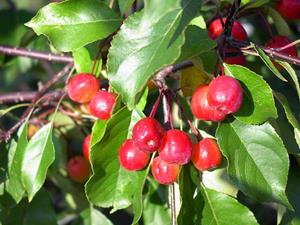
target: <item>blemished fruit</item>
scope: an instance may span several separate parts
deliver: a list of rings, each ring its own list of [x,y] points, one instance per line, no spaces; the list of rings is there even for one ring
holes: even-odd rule
[[[279,36],[275,36],[270,40],[266,43],[266,46],[270,48],[280,48],[287,45],[291,43],[291,41],[285,36],[277,35]],[[284,49],[279,52],[284,53],[291,56],[297,56],[297,48],[295,46],[291,46],[291,47]]]
[[[214,40],[218,38],[222,33],[223,31],[223,27],[221,22],[219,18],[218,18],[213,21],[210,24],[208,28],[208,34],[210,38]],[[247,38],[247,33],[243,27],[238,21],[234,21],[231,35],[234,39],[242,41],[246,41],[248,37]],[[223,16],[222,20],[225,25],[226,22],[226,18],[224,17]]]
[[[144,118],[137,122],[133,128],[132,134],[132,138],[133,140],[140,149],[147,152],[153,152],[158,149],[161,143],[161,141],[165,131],[164,129],[158,121],[153,118],[147,117],[148,118]]]
[[[100,87],[99,81],[95,76],[85,73],[80,73],[82,74],[78,74],[70,79],[67,85],[67,91],[69,98],[75,102],[80,103],[85,103],[89,102],[92,98],[98,91]]]
[[[276,10],[285,18],[289,20],[295,20],[300,19],[300,0],[278,0],[276,4]]]
[[[119,150],[119,161],[122,167],[128,171],[132,171],[141,170],[146,167],[149,161],[150,157],[149,153],[146,152],[139,149],[132,139],[127,139],[121,146]]]
[[[116,101],[116,95],[112,93],[105,91],[101,90],[96,93],[96,94],[91,100],[89,104],[90,110],[91,115],[92,115],[102,120],[106,120],[110,118],[113,110],[114,105]]]
[[[208,88],[207,97],[208,104],[212,107],[213,107],[226,114],[234,113],[237,112],[241,105],[243,100],[243,90],[241,86],[237,80],[235,78],[227,76],[220,76],[215,78],[215,79],[211,81]]]
[[[209,87],[208,85],[202,85],[197,88],[192,97],[191,104],[191,108],[194,115],[197,119],[208,121],[213,121],[218,122],[224,120],[226,117],[226,113],[222,112],[215,108],[211,107],[208,103],[207,99],[207,95]]]
[[[158,150],[160,158],[164,161],[168,163],[173,163],[177,164],[182,165],[189,163],[191,158],[192,152],[192,143],[188,135],[184,132],[180,130],[175,129],[171,129],[171,130],[166,131],[163,137],[160,148]]]
[[[179,173],[180,167],[178,164],[172,164],[164,162],[160,157],[156,157],[153,161],[151,167],[151,171],[153,176],[158,183],[166,185],[171,184],[175,182]]]
[[[222,159],[222,156],[218,145],[214,139],[208,138],[204,138],[199,142],[193,145],[193,148],[192,161],[195,167],[200,171],[210,170],[210,169],[218,167],[221,163]]]
[[[86,136],[83,142],[83,147],[82,145],[83,151],[83,155],[89,162],[90,156],[90,149],[91,135],[87,135],[89,136]]]
[[[89,163],[84,157],[80,156],[75,156],[68,161],[67,166],[67,170],[69,177],[73,180],[77,182],[84,182],[89,178],[90,172],[90,165]]]

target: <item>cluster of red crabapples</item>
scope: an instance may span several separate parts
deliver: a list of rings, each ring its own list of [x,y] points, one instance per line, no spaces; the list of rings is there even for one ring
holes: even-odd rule
[[[285,18],[289,20],[293,20],[300,19],[300,0],[281,0],[276,3],[276,8],[279,13]],[[287,48],[285,46],[286,46],[292,43],[287,36],[280,35],[276,35],[271,38],[264,46],[274,49],[276,51],[280,48],[284,47],[284,48],[279,51],[293,57],[297,57],[297,48],[293,45]],[[245,57],[239,49],[226,45],[223,50],[225,55],[224,62],[230,64],[245,65],[246,61]],[[223,31],[223,27],[226,22],[226,16],[221,19],[217,18],[210,23],[208,27],[208,32],[209,36],[213,41],[220,37]],[[234,21],[231,32],[231,36],[234,40],[239,41],[247,41],[248,38],[246,30],[244,28],[238,21]],[[283,68],[275,63],[275,66],[279,69]],[[224,74],[224,69],[222,66],[222,74]]]
[[[211,81],[208,85],[200,85],[195,91],[192,96],[191,103],[191,108],[194,115],[197,119],[208,121],[213,121],[218,122],[224,120],[228,114],[234,113],[238,111],[242,103],[243,97],[243,91],[241,86],[237,80],[233,78],[228,76],[223,75],[217,77]]]
[[[76,75],[70,79],[67,85],[67,91],[69,98],[73,101],[77,103],[85,104],[89,104],[89,108],[90,114],[101,120],[105,120],[109,119],[112,113],[116,100],[116,95],[113,94],[104,90],[100,90],[100,83],[98,79],[94,76],[90,74],[85,73],[81,73]],[[67,166],[68,175],[75,181],[79,182],[83,182],[89,177],[90,171],[89,157],[90,141],[91,136],[89,134],[85,139],[83,145],[83,156],[77,156],[73,157],[68,161]]]
[[[221,154],[218,145],[213,139],[205,138],[199,142],[193,145],[188,135],[183,131],[175,129],[165,130],[159,122],[155,119],[150,117],[146,117],[137,122],[133,128],[132,139],[127,139],[121,146],[119,150],[119,160],[122,167],[129,171],[143,170],[148,165],[151,153],[158,152],[158,156],[155,157],[151,165],[151,171],[154,178],[158,183],[167,185],[175,182],[178,176],[181,166],[188,164],[192,160],[196,168],[201,171],[211,169],[217,167],[221,161]]]

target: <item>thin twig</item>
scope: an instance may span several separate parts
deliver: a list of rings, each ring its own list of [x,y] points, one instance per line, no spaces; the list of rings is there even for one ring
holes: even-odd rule
[[[69,56],[64,55],[60,55],[51,53],[47,53],[43,52],[33,51],[30,49],[13,47],[11,46],[4,46],[0,45],[0,53],[7,55],[18,56],[36,59],[49,61],[53,62],[68,63],[73,63],[73,58]]]
[[[187,113],[180,103],[178,99],[178,98],[177,94],[171,91],[170,90],[170,95],[174,102],[176,103],[185,119],[187,122],[192,132],[197,138],[199,140],[201,139],[201,135],[197,129],[195,127],[191,121],[192,120],[188,117]]]
[[[72,64],[68,64],[51,79],[47,82],[43,86],[36,94],[33,100],[32,101],[32,105],[29,106],[22,115],[18,122],[12,127],[7,131],[2,131],[0,134],[0,141],[1,143],[4,139],[7,143],[11,137],[12,134],[25,122],[27,118],[33,111],[37,103],[41,100],[43,96],[50,87],[55,83],[71,69]]]
[[[176,208],[175,195],[175,191],[174,184],[170,184],[169,187],[169,205],[171,212],[171,225],[175,225],[177,224],[176,219]],[[168,129],[170,129],[170,123],[169,119],[170,119],[168,114],[169,114],[168,100],[166,95],[164,93],[163,95],[163,104],[164,120],[165,126],[168,126],[167,130]]]
[[[32,102],[35,97],[36,97],[37,93],[37,91],[32,91],[34,92],[13,92],[2,94],[0,94],[0,104],[13,103],[28,102]],[[50,92],[43,96],[43,98],[46,102],[48,99],[52,99],[57,97],[55,96],[60,96],[65,92],[62,90],[58,90]]]
[[[279,52],[291,47],[296,45],[300,43],[300,39],[299,39],[295,41],[293,41],[293,42],[279,48],[275,48],[276,51]]]
[[[193,63],[190,61],[184,61],[184,62],[172,65],[170,65],[162,69],[155,74],[153,78],[154,83],[162,90],[166,90],[167,88],[167,86],[165,82],[165,78],[171,74],[179,70],[189,67],[193,66]]]

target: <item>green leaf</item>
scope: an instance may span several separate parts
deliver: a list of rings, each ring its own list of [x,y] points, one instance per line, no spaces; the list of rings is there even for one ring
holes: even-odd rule
[[[280,102],[283,107],[287,118],[289,122],[294,128],[299,129],[300,129],[300,125],[298,121],[295,116],[294,116],[292,111],[289,105],[287,98],[282,94],[278,92],[274,92],[274,95],[279,102]]]
[[[299,99],[300,101],[300,87],[297,74],[296,73],[292,66],[289,63],[281,61],[277,61],[278,63],[284,67],[292,79],[294,83],[298,94]]]
[[[119,26],[121,21],[120,17],[100,0],[89,0],[88,2],[85,0],[70,0],[57,3],[51,3],[41,9],[33,19],[24,25],[32,28],[38,35],[42,34],[48,37],[55,48],[62,51],[73,51],[92,42],[105,38],[116,30]]]
[[[53,208],[53,204],[47,191],[42,189],[43,190],[39,191],[32,201],[27,207],[26,214],[22,224],[25,225],[55,225],[57,224],[55,212]]]
[[[296,143],[298,144],[298,145],[300,149],[300,130],[295,128],[294,130]]]
[[[181,54],[178,60],[177,59],[178,62],[186,60],[205,52],[206,52],[215,48],[216,46],[216,42],[210,39],[208,35],[207,30],[194,25],[189,25],[185,31],[185,42],[181,49]]]
[[[91,147],[100,142],[104,135],[106,130],[108,120],[97,120],[94,124],[92,130],[92,134]],[[91,148],[91,154],[93,154],[93,148]]]
[[[53,207],[53,203],[52,203],[49,195],[47,191],[43,190],[39,191],[30,203],[24,199],[16,206],[12,208],[7,208],[2,212],[0,211],[1,216],[0,219],[0,223],[3,222],[3,225],[13,225],[17,224],[24,225],[57,225],[56,216]]]
[[[5,109],[1,109],[0,112],[0,118],[11,111],[18,108],[25,107],[29,106],[31,104],[25,103],[24,104],[20,104],[14,105],[10,107]]]
[[[134,1],[135,0],[118,0],[119,7],[122,15],[127,12],[130,8]]]
[[[204,207],[202,213],[201,211],[202,217],[201,224],[220,225],[230,225],[234,224],[253,225],[258,225],[258,224],[252,212],[245,206],[240,203],[235,199],[224,194],[202,186],[200,195],[201,194],[204,200]]]
[[[254,1],[250,0],[242,0],[242,4],[249,4],[243,9],[257,8],[261,7],[261,6],[266,4],[272,0],[258,0]]]
[[[295,211],[287,210],[283,217],[281,223],[280,221],[280,225],[296,225],[300,224],[300,191],[299,187],[300,183],[300,176],[298,172],[297,173],[298,169],[295,165],[290,171],[288,180],[287,189],[287,194],[290,201]]]
[[[118,158],[118,153],[120,145],[127,139],[128,130],[131,120],[131,112],[124,108],[114,115],[108,122],[105,134],[99,143],[92,147],[91,162],[92,162],[93,174],[92,176],[86,185],[86,193],[90,202],[101,207],[113,207],[113,211],[127,207],[132,204],[135,212],[134,224],[136,223],[140,217],[142,205],[142,192],[144,184],[148,171],[148,169],[135,172],[128,172],[121,167],[120,166]]]
[[[158,184],[157,182],[151,179],[148,180],[150,180],[149,185],[149,192],[146,194],[144,202],[143,219],[143,224],[146,225],[151,225],[170,224],[171,222],[170,211],[166,203],[167,199],[163,198],[168,195],[167,194],[166,187]]]
[[[91,207],[87,209],[80,213],[80,219],[72,225],[113,225],[111,221],[103,214],[98,210],[94,208]]]
[[[194,194],[197,187],[197,185],[198,181],[194,182],[193,178],[196,177],[197,180],[197,174],[199,174],[193,166],[183,166],[180,172],[179,181],[179,185],[181,200],[181,205],[179,213],[177,219],[178,225],[193,224],[195,224],[195,216],[197,215],[197,211],[200,210],[196,207],[190,207],[191,203],[193,200]]]
[[[287,80],[283,77],[279,71],[274,65],[269,56],[265,54],[263,50],[258,47],[255,47],[255,48],[261,59],[265,64],[277,77],[283,81],[287,82]]]
[[[143,111],[145,109],[147,102],[148,92],[149,92],[148,88],[145,88],[145,89],[140,99],[139,100],[139,101],[136,106],[136,110],[137,109],[141,111]]]
[[[111,86],[123,97],[123,101],[132,109],[137,101],[140,94],[150,78],[156,72],[163,67],[174,62],[180,55],[180,49],[184,42],[184,37],[182,32],[189,20],[193,18],[201,4],[200,0],[186,0],[182,1],[180,6],[178,1],[159,1],[160,8],[153,4],[158,1],[151,1],[147,0],[145,6],[145,10],[129,17],[124,23],[112,42],[108,57],[108,73]],[[176,7],[173,6],[176,2]]]
[[[275,105],[274,99],[272,94],[272,90],[262,77],[246,68],[241,66],[224,64],[227,73],[239,80],[242,85],[244,92],[244,96],[242,105],[240,109],[234,115],[234,117],[243,122],[250,124],[259,124],[264,122],[270,118],[277,118],[277,111]]]
[[[289,36],[291,36],[291,31],[288,24],[284,18],[273,8],[271,7],[265,6],[264,8],[263,6],[263,11],[269,16],[271,17],[277,30],[280,35]]]
[[[204,186],[206,187],[225,194],[235,197],[237,196],[238,191],[237,187],[233,184],[225,168],[219,168],[212,171],[204,171],[202,175],[202,181]]]
[[[29,141],[27,139],[28,125],[26,121],[19,129],[18,134],[18,139],[17,144],[15,148],[10,148],[9,155],[9,165],[8,176],[9,178],[6,189],[11,195],[16,202],[16,203],[20,202],[24,194],[25,190],[22,181],[22,167],[24,156],[25,150]]]
[[[289,165],[289,160],[287,151],[284,146],[282,141],[275,131],[273,127],[268,123],[259,126],[257,125],[248,125],[237,120],[221,123],[218,128],[216,135],[223,154],[227,158],[228,164],[228,172],[231,178],[241,191],[258,201],[274,201],[280,203],[289,207],[290,206],[285,194]]]
[[[88,49],[84,47],[81,48],[76,50],[72,52],[73,57],[74,61],[74,65],[77,73],[91,73],[94,62],[92,59],[92,58]],[[100,74],[102,66],[102,59],[98,59],[96,63],[98,69],[95,71],[93,71],[96,76],[97,76]]]
[[[49,123],[43,127],[39,130],[37,132],[32,138],[29,142],[24,152],[23,162],[22,167],[22,178],[23,184],[28,194],[29,201],[31,201],[34,196],[38,190],[42,187],[46,178],[48,168],[54,160],[55,152],[52,140],[52,123]]]

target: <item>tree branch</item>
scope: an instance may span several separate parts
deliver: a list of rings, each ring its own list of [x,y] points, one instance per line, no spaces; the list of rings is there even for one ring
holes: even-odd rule
[[[158,87],[163,90],[166,90],[167,88],[167,86],[165,82],[165,78],[171,74],[179,70],[189,67],[193,66],[193,63],[190,61],[184,61],[184,62],[176,64],[170,65],[164,68],[159,71],[154,75],[153,80]]]
[[[1,143],[4,139],[7,143],[10,139],[12,134],[25,122],[27,118],[34,109],[34,108],[38,102],[42,99],[43,99],[43,96],[50,87],[55,83],[63,76],[69,71],[72,66],[71,62],[70,64],[67,65],[60,71],[51,79],[43,85],[41,89],[37,92],[32,101],[32,105],[29,106],[25,111],[17,123],[7,131],[2,131],[0,134],[0,141]],[[57,97],[57,95],[52,96],[55,97]]]
[[[0,104],[12,103],[27,102],[32,102],[35,98],[38,92],[36,91],[32,91],[34,92],[14,92],[2,94],[0,96]],[[57,90],[46,94],[43,96],[43,100],[46,100],[56,98],[56,96],[63,96],[61,95],[65,92],[62,90]]]
[[[285,61],[292,64],[300,66],[300,59],[299,57],[295,57],[284,53],[279,52],[293,45],[298,44],[298,40],[296,41],[291,43],[291,44],[284,46],[280,48],[273,48],[257,45],[255,46],[263,50],[266,54],[272,58]],[[241,51],[245,53],[256,53],[255,49],[247,47],[250,43],[249,42],[241,41],[230,39],[226,40],[234,47],[240,48]]]
[[[60,55],[51,53],[47,53],[43,52],[33,51],[29,49],[13,47],[9,46],[4,46],[0,45],[0,54],[15,56],[19,56],[24,57],[36,59],[49,61],[53,62],[68,63],[73,63],[73,58],[69,56],[64,55]]]

